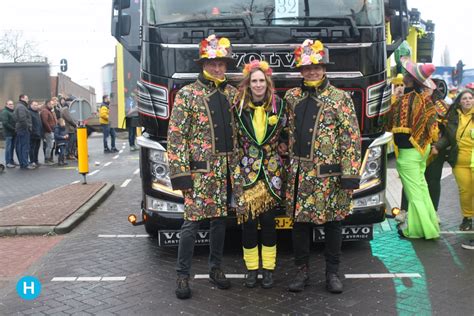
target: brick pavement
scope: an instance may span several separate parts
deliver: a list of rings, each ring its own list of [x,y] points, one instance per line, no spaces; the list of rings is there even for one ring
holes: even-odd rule
[[[81,207],[84,203],[91,199],[99,190],[105,186],[105,182],[96,182],[98,183],[80,184],[69,184],[18,202],[0,209],[0,226],[55,226],[62,222]]]

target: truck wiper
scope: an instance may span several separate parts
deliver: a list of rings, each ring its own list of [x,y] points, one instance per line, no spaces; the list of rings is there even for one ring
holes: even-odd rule
[[[334,21],[348,21],[350,25],[353,32],[354,36],[359,36],[360,34],[359,30],[353,17],[349,16],[339,16],[317,17],[303,16],[301,17],[289,17],[267,18],[260,20],[271,21],[286,20],[293,21],[291,20],[298,21],[319,21],[319,22],[311,26],[318,27],[339,26],[343,26]],[[331,24],[333,25],[326,25]]]
[[[174,26],[178,27],[188,25],[188,24],[199,23],[209,24],[213,22],[220,22],[241,21],[244,26],[250,38],[253,38],[254,34],[254,31],[250,24],[250,22],[248,18],[244,16],[227,16],[223,17],[213,17],[204,19],[202,18],[194,19],[190,19],[183,21],[177,21],[173,22],[163,23],[156,24],[156,26]]]

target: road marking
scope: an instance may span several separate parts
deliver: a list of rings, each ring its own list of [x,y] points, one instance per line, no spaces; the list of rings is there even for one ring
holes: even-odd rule
[[[80,182],[80,180],[76,180],[76,181],[71,182],[71,184],[75,184]]]
[[[231,279],[244,279],[246,276],[246,274],[225,274],[226,278]],[[194,279],[209,279],[209,274],[195,274],[194,277]],[[258,276],[259,279],[263,278],[263,277],[260,273]]]
[[[122,277],[102,277],[101,281],[125,281],[126,279],[126,277],[124,276]]]
[[[76,169],[77,171],[77,167],[72,166],[70,167],[60,167],[56,169],[67,170],[71,170]]]
[[[138,168],[132,173],[135,175],[139,173],[140,169]]]
[[[95,170],[87,175],[91,176],[101,171],[99,170]]]
[[[63,282],[72,281],[76,281],[77,277],[55,277],[50,281],[53,282]]]
[[[119,154],[123,153],[123,149],[119,151]]]
[[[112,162],[106,162],[108,163],[104,164],[104,167],[106,167],[112,164]]]
[[[474,234],[474,231],[472,230],[470,231],[440,231],[440,234]]]
[[[111,159],[117,159],[119,156],[119,154],[118,154]]]
[[[76,281],[100,281],[101,279],[101,277],[78,277]]]
[[[127,186],[130,182],[132,179],[127,179],[122,183],[121,187],[123,188]]]
[[[374,274],[345,274],[345,278],[348,279],[354,279],[373,278],[421,278],[421,275],[418,273],[376,273]]]
[[[98,237],[101,238],[149,238],[150,236],[146,234],[127,235],[117,235],[109,234],[111,235],[105,234],[99,234]]]
[[[51,279],[51,282],[98,282],[103,281],[101,282],[120,281],[124,281],[126,280],[126,276],[107,277],[103,277],[99,276],[100,277],[55,277]]]

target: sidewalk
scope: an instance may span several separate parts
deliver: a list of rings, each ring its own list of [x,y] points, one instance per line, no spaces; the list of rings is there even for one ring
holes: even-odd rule
[[[112,192],[114,185],[110,183],[100,182],[87,184],[69,184],[6,206],[0,209],[0,236],[15,235],[40,235],[52,233],[61,234],[69,232],[76,226]]]

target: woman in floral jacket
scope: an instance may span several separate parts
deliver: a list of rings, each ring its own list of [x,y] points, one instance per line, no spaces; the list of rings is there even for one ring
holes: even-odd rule
[[[360,133],[353,103],[349,95],[331,85],[326,75],[326,66],[329,62],[328,53],[320,41],[306,40],[295,51],[295,61],[304,79],[301,86],[288,90],[285,97],[287,105],[289,136],[289,151],[290,159],[286,197],[288,215],[294,218],[293,235],[293,245],[298,273],[290,285],[289,290],[295,292],[302,291],[309,281],[308,270],[312,224],[324,224],[325,237],[326,277],[326,287],[329,292],[342,293],[343,286],[337,275],[339,266],[342,237],[341,221],[351,212],[352,191],[359,187],[359,170],[361,163]]]
[[[278,152],[282,132],[286,121],[285,116],[284,104],[274,93],[273,83],[271,77],[272,71],[267,62],[255,60],[245,66],[243,73],[244,77],[239,87],[239,91],[234,102],[234,115],[238,124],[237,137],[239,141],[239,154],[240,164],[235,175],[242,179],[235,182],[243,184],[244,193],[238,197],[239,205],[243,205],[242,211],[238,213],[239,221],[243,222],[242,229],[242,235],[244,259],[248,270],[245,286],[252,288],[256,286],[259,265],[258,232],[258,223],[261,228],[261,253],[263,269],[262,288],[269,288],[273,286],[272,274],[276,263],[276,234],[274,209],[282,199],[284,163]]]

